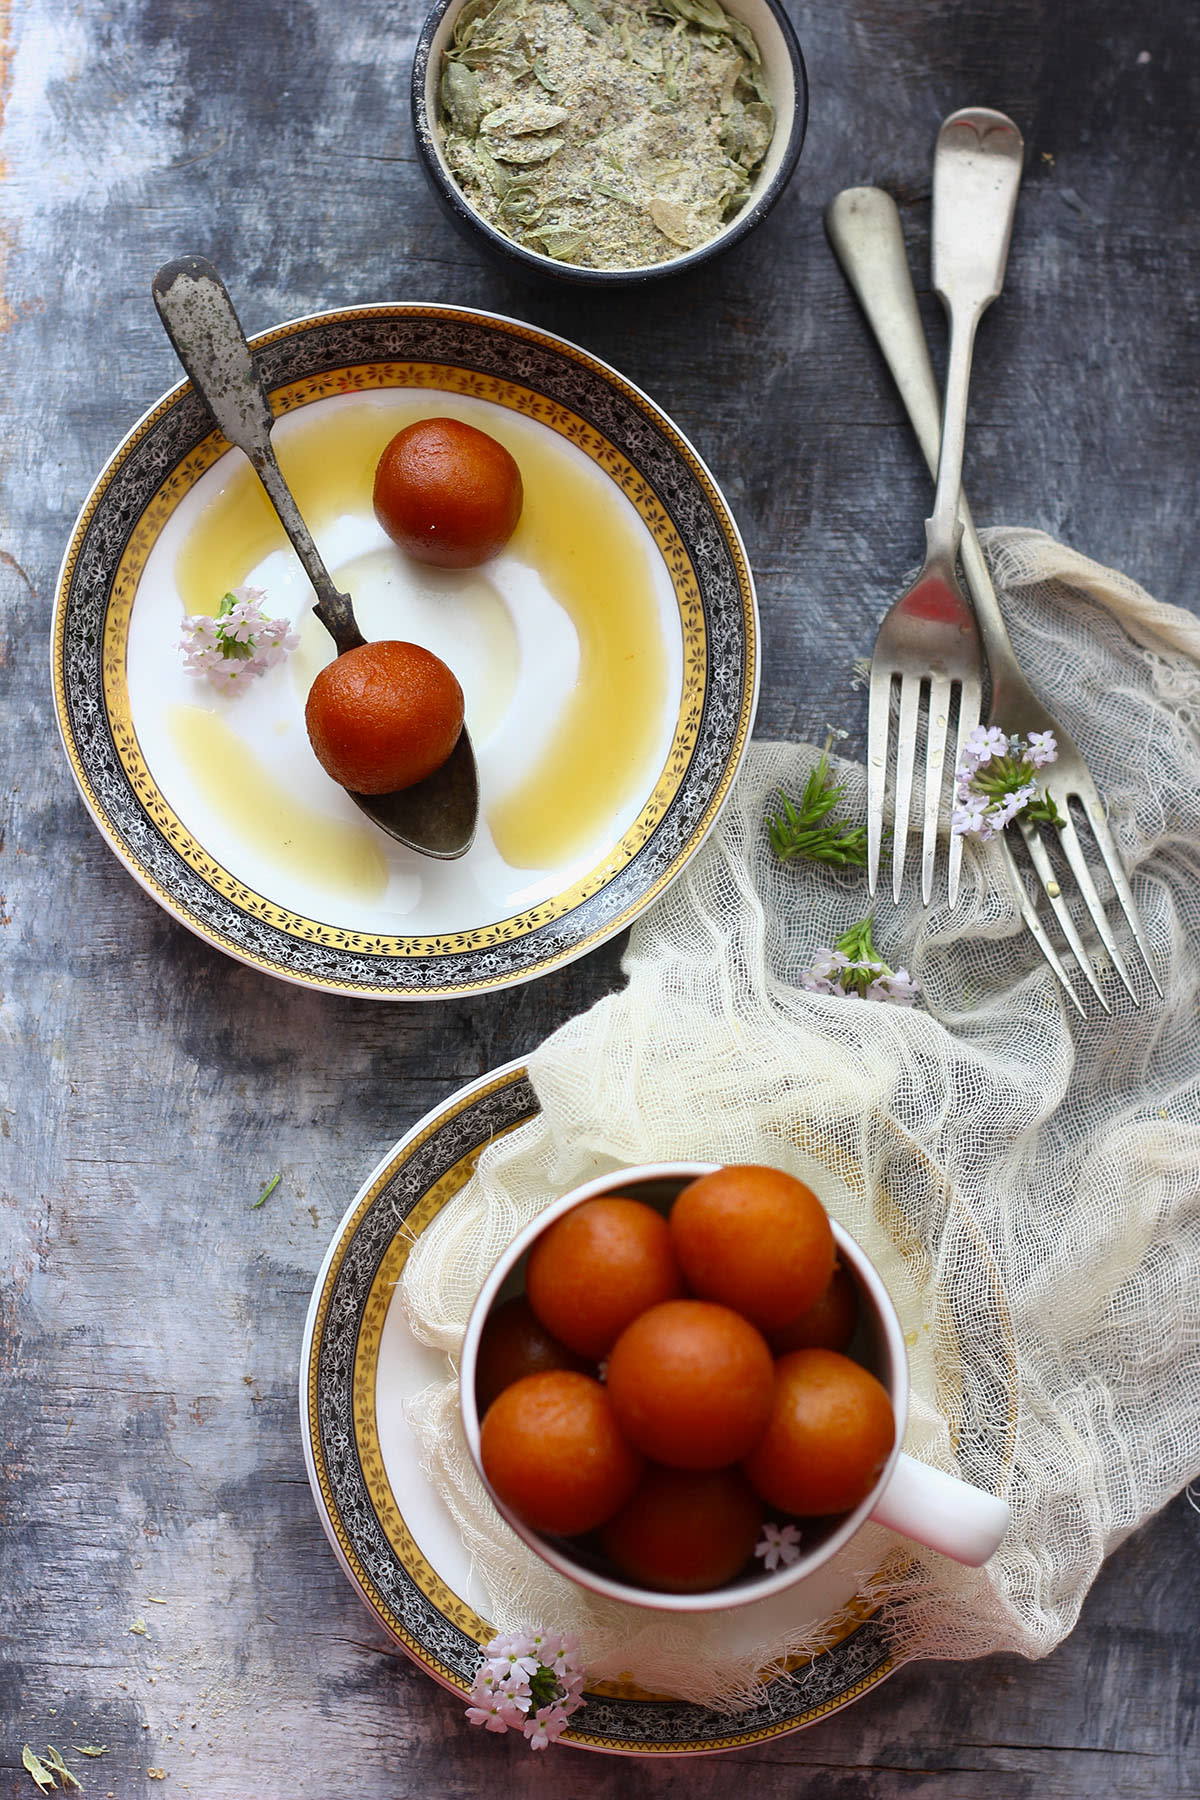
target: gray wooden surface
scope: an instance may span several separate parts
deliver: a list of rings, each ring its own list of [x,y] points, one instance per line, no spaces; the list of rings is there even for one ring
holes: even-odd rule
[[[1029,159],[1005,295],[981,329],[966,476],[979,521],[1040,525],[1175,603],[1196,608],[1200,43],[1192,0],[853,0],[792,6],[813,79],[811,135],[790,193],[742,252],[679,286],[603,299],[498,274],[442,222],[413,157],[405,90],[419,0],[8,0],[0,9],[0,205],[4,761],[1,851],[0,1422],[0,1794],[34,1795],[20,1747],[64,1747],[92,1796],[339,1797],[758,1795],[762,1800],[1175,1798],[1200,1792],[1197,1698],[1200,1519],[1183,1495],[1110,1559],[1068,1641],[1047,1661],[915,1665],[826,1723],[741,1755],[629,1763],[561,1748],[542,1758],[467,1728],[460,1705],[383,1642],[328,1550],[305,1481],[294,1399],[301,1328],[314,1274],[343,1207],[381,1154],[426,1109],[620,984],[620,942],[521,991],[424,1009],[315,996],[243,969],[189,937],[131,882],[89,824],[59,748],[46,673],[55,570],[81,499],[117,440],[178,373],[149,301],[149,276],[169,256],[201,250],[226,271],[249,330],[337,303],[413,298],[478,305],[559,331],[609,360],[666,407],[711,464],[741,523],[758,581],[767,643],[759,735],[811,738],[840,723],[860,747],[866,704],[850,673],[919,547],[928,486],[897,405],[823,238],[821,208],[839,187],[873,180],[896,193],[924,285],[930,146],[940,117],[968,102],[1006,109],[1026,132]],[[274,1170],[283,1180],[261,1210],[250,1206]],[[70,1744],[109,1746],[89,1764]]]

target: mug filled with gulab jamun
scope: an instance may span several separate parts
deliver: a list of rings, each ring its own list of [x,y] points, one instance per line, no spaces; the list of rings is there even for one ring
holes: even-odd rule
[[[973,1567],[995,1551],[1009,1523],[1005,1501],[903,1454],[909,1381],[903,1331],[886,1289],[867,1256],[803,1181],[767,1166],[663,1163],[605,1174],[563,1196],[515,1238],[480,1290],[465,1333],[460,1374],[462,1416],[469,1449],[494,1503],[525,1543],[557,1570],[598,1595],[664,1610],[698,1612],[761,1600],[814,1574],[869,1519]],[[765,1535],[796,1550],[770,1573],[755,1555]]]

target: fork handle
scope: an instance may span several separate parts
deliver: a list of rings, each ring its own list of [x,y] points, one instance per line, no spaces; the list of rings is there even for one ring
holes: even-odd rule
[[[830,202],[824,218],[833,249],[863,309],[894,380],[931,475],[937,476],[941,431],[941,402],[907,258],[899,213],[892,196],[877,187],[845,189]],[[963,527],[960,555],[988,657],[993,687],[992,717],[1002,716],[1007,709],[1002,688],[1007,679],[1003,670],[1013,659],[1011,642],[965,497],[959,492],[959,514]]]
[[[1024,141],[1016,125],[1006,115],[987,108],[965,108],[949,116],[939,129],[934,152],[932,199],[932,283],[947,309],[957,302],[980,313],[999,296],[1003,286],[1023,164]]]
[[[933,163],[932,196],[932,271],[934,288],[943,302],[951,328],[935,500],[926,529],[929,555],[953,566],[960,532],[959,507],[970,376],[975,336],[980,317],[1002,289],[1022,169],[1023,141],[1015,125],[1005,115],[985,108],[966,108],[945,119],[937,135]]]

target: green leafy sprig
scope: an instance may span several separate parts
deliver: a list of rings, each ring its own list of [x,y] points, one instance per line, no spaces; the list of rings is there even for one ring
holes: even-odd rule
[[[844,784],[833,781],[827,754],[823,751],[805,786],[798,805],[780,788],[779,795],[781,811],[767,816],[766,825],[773,850],[784,861],[801,857],[833,868],[866,867],[866,827],[829,817],[845,794]]]

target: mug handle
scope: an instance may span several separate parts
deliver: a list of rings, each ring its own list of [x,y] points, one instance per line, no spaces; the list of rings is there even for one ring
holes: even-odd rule
[[[998,1547],[1009,1525],[1010,1509],[1005,1500],[901,1453],[887,1484],[869,1515],[872,1520],[963,1564],[976,1567],[986,1562]]]

